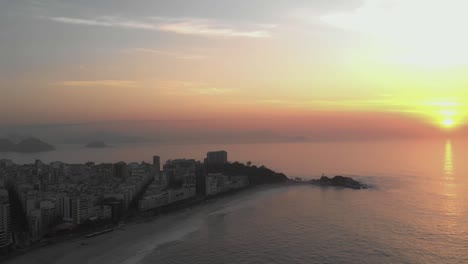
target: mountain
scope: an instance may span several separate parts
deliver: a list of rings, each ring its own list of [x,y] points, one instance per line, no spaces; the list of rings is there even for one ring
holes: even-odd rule
[[[23,140],[16,144],[15,144],[9,140],[5,139],[0,139],[0,152],[9,152],[30,153],[34,153],[38,152],[51,151],[56,149],[51,145],[40,140],[36,138],[28,138]]]

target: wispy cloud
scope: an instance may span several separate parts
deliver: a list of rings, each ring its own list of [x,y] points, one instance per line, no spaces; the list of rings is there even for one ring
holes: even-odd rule
[[[234,90],[228,88],[216,87],[215,85],[203,82],[181,81],[161,81],[156,85],[161,88],[163,92],[170,95],[185,96],[192,96],[196,95],[203,96],[218,96],[230,94],[234,92]]]
[[[201,54],[194,54],[181,52],[169,51],[157,49],[140,48],[136,48],[134,49],[126,50],[126,52],[146,53],[158,55],[168,56],[183,60],[198,60],[206,58],[206,56]]]
[[[118,87],[116,88],[123,87],[135,87],[137,86],[137,82],[133,81],[123,80],[95,80],[87,81],[89,80],[85,81],[62,81],[54,83],[54,85],[70,87]]]
[[[115,27],[131,29],[148,30],[174,33],[188,35],[196,35],[210,37],[215,37],[234,38],[238,37],[245,38],[267,38],[271,36],[269,30],[275,27],[272,25],[250,25],[241,27],[225,24],[218,21],[206,19],[186,18],[167,18],[155,17],[142,20],[134,20],[125,18],[110,16],[102,16],[95,18],[56,17],[48,17],[47,19],[57,22],[69,24],[88,26]]]
[[[229,93],[233,91],[230,89],[218,88],[202,87],[204,88],[193,88],[188,90],[188,92],[189,92],[202,95],[219,95]]]
[[[171,23],[161,24],[160,26],[160,30],[163,31],[181,34],[194,35],[232,37],[262,38],[266,38],[270,37],[270,33],[264,29],[250,30],[240,30],[222,25],[218,25],[210,21],[198,20],[194,20],[192,21],[187,21]]]

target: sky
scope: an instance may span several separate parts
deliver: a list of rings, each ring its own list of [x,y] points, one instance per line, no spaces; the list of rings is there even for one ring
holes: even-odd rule
[[[331,137],[335,139],[403,136],[464,135],[468,98],[466,91],[468,84],[468,37],[466,33],[468,1],[460,0],[244,0],[232,1],[222,0],[170,1],[148,0],[67,0],[0,0],[0,133],[38,134],[46,136],[52,130],[56,135],[79,131],[119,135],[147,138],[169,138],[177,133],[208,138],[274,138],[284,140],[295,140]]]

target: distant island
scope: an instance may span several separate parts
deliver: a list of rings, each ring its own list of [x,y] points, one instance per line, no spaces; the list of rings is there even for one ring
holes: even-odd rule
[[[107,144],[101,141],[93,141],[95,142],[91,142],[86,145],[85,148],[105,148],[110,147]]]
[[[23,140],[16,144],[10,140],[6,139],[0,139],[0,152],[6,152],[27,153],[33,153],[51,151],[55,150],[54,146],[44,142],[39,139],[31,137]]]

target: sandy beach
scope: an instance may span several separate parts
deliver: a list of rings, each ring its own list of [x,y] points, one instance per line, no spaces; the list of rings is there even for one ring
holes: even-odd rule
[[[258,188],[252,189],[225,197],[220,198],[215,201],[209,202],[176,212],[139,223],[133,223],[126,226],[124,230],[116,230],[110,233],[91,238],[81,238],[43,247],[24,254],[6,261],[7,264],[78,264],[86,263],[91,264],[132,264],[137,263],[143,259],[146,255],[155,250],[159,246],[174,241],[182,239],[189,234],[196,231],[203,224],[204,218],[212,214],[224,213],[227,210],[234,210],[240,207],[248,206],[254,196],[256,197],[267,194],[277,188],[273,186],[265,186]],[[88,245],[81,245],[84,241]]]
[[[184,210],[184,211],[161,217],[149,222],[137,223],[128,226],[123,230],[116,230],[110,233],[92,238],[81,238],[52,245],[37,249],[20,256],[7,261],[6,263],[16,264],[51,263],[57,264],[62,263],[76,264],[81,263],[136,263],[145,256],[145,253],[152,250],[161,244],[180,239],[184,236],[197,229],[197,219],[200,219],[201,212],[194,212],[190,210]],[[88,245],[81,245],[84,241]]]

